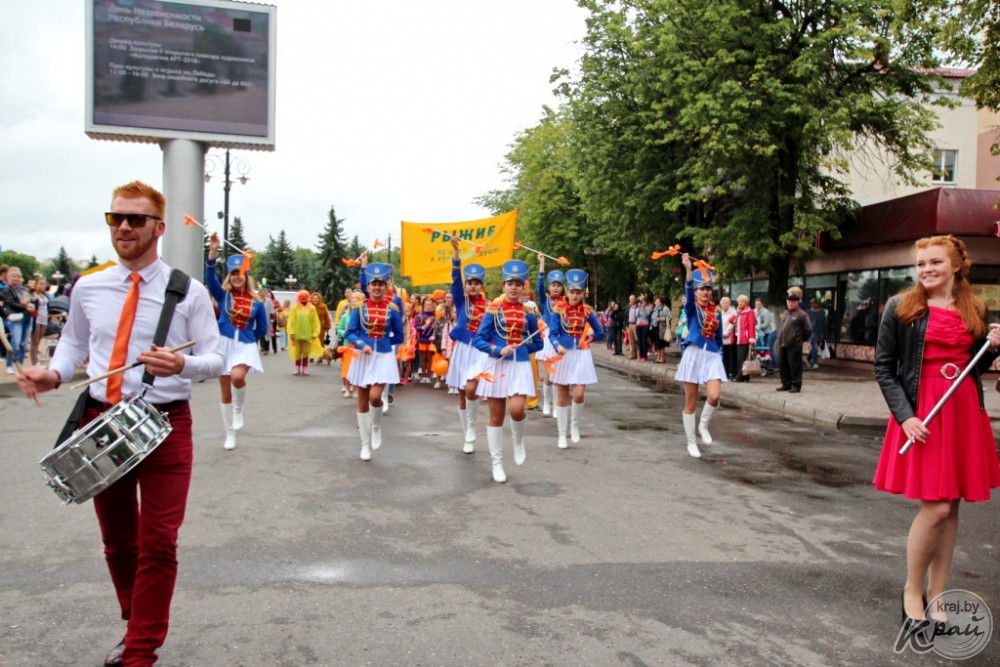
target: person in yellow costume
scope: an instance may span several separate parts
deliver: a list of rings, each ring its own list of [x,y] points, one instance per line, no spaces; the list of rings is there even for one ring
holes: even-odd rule
[[[311,294],[306,290],[300,290],[297,295],[296,302],[289,310],[287,318],[286,331],[288,335],[288,348],[289,354],[295,366],[295,375],[309,375],[309,357],[322,358],[322,343],[319,337],[321,329],[317,309],[311,302]]]

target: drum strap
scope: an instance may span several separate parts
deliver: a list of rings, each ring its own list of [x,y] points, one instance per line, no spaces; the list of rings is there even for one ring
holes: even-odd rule
[[[164,301],[157,327],[151,344],[160,347],[164,346],[176,306],[181,301],[186,297],[190,283],[190,276],[176,268],[171,271],[166,289]],[[145,372],[142,378],[142,384],[151,386],[155,378],[150,372]]]
[[[190,283],[190,276],[177,269],[172,269],[166,289],[164,301],[157,327],[152,341],[154,345],[162,347],[165,342],[177,303],[184,299],[188,291]],[[56,447],[71,437],[78,427],[86,408],[89,389],[85,388],[76,401],[56,442]],[[144,385],[153,385],[154,376],[146,372],[141,380]]]

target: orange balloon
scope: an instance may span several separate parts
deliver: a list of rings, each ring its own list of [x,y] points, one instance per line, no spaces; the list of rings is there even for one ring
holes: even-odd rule
[[[438,376],[443,376],[447,375],[448,370],[449,366],[449,361],[442,357],[435,360],[432,364],[431,369],[433,373]]]

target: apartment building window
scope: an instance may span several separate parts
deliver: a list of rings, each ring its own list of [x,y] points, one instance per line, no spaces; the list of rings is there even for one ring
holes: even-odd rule
[[[936,150],[934,153],[934,161],[935,167],[932,176],[932,181],[936,183],[956,183],[955,170],[957,158],[957,150]]]

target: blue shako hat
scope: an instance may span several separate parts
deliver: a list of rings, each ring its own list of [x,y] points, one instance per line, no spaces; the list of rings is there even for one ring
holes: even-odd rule
[[[372,282],[379,281],[384,283],[388,281],[388,279],[392,278],[393,270],[391,265],[383,263],[373,263],[365,267],[365,275],[368,282]]]
[[[509,280],[517,280],[522,282],[526,282],[529,270],[527,264],[520,260],[515,260],[506,261],[502,267],[502,280],[505,282]]]
[[[482,283],[485,283],[485,268],[481,265],[477,263],[470,263],[465,266],[463,270],[463,275],[464,281],[477,280]]]
[[[238,254],[229,256],[226,263],[227,269],[227,273],[231,273],[235,271],[240,271],[242,268],[244,263],[244,259],[243,255]],[[248,260],[247,264],[250,264]]]
[[[546,284],[550,285],[554,283],[565,284],[566,278],[561,270],[552,270],[547,273],[546,280]]]
[[[703,286],[713,286],[713,279],[714,277],[711,272],[706,269],[699,268],[694,271],[692,276],[693,286],[696,289]]]
[[[571,269],[566,272],[566,289],[571,290],[575,289],[582,290],[586,290],[587,286],[588,276],[587,272],[580,269]]]

